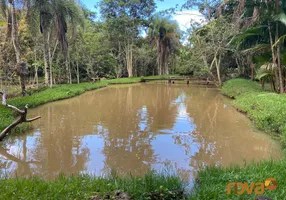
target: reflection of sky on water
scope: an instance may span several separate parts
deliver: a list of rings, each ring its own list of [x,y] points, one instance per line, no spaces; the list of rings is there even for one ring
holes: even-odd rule
[[[104,138],[103,138],[99,135],[91,135],[83,137],[82,142],[82,146],[83,144],[86,148],[90,149],[90,157],[89,161],[85,164],[87,171],[84,172],[87,173],[93,174],[99,176],[103,173],[104,167],[105,156],[102,153],[104,146]]]
[[[142,162],[146,164],[146,165],[151,164],[151,168],[155,170],[162,170],[165,166],[169,166],[176,170],[185,169],[190,168],[190,158],[198,151],[199,147],[192,139],[192,133],[195,129],[195,125],[187,112],[185,101],[186,97],[183,93],[173,102],[177,107],[177,112],[176,119],[174,125],[172,129],[158,130],[159,135],[152,133],[156,135],[152,138],[151,145],[154,152],[154,156],[156,160],[156,163],[149,163],[142,158]],[[112,145],[108,141],[104,141],[103,135],[107,136],[109,133],[107,129],[100,125],[96,125],[93,132],[101,134],[99,135],[89,135],[82,138],[82,145],[86,148],[90,149],[90,157],[89,161],[85,165],[88,172],[97,175],[101,175],[101,174],[110,170],[105,168],[105,157],[103,153],[105,144],[106,146]],[[148,127],[148,112],[147,108],[144,104],[137,114],[140,120],[138,124],[140,131],[148,131],[150,127]],[[190,147],[188,151],[178,143],[177,138],[186,137],[188,144]],[[119,147],[123,145],[123,139],[117,139]],[[125,150],[132,152],[132,147]],[[190,172],[193,170],[187,170]],[[132,138],[132,135],[129,136]],[[125,161],[128,162],[128,159]]]
[[[176,170],[185,169],[190,168],[190,160],[193,155],[198,152],[199,148],[194,142],[192,136],[192,132],[196,129],[196,125],[193,122],[192,118],[189,117],[189,114],[186,109],[186,102],[185,104],[186,97],[184,93],[183,93],[175,100],[171,103],[177,105],[177,112],[176,119],[174,125],[172,129],[164,130],[160,130],[159,133],[164,133],[166,134],[157,135],[151,143],[154,150],[154,154],[157,160],[157,163],[152,165],[152,168],[156,170],[160,170],[165,164]],[[186,136],[187,136],[187,142],[189,146],[189,150],[187,153],[184,147],[179,144],[176,138],[180,138]],[[192,172],[192,169],[190,169],[187,171]],[[190,174],[192,177],[192,173]]]
[[[21,176],[38,175],[48,178],[53,178],[62,171],[66,173],[87,173],[95,175],[101,175],[113,169],[123,173],[132,173],[136,175],[142,175],[150,169],[161,170],[168,166],[176,170],[184,177],[193,180],[194,173],[201,166],[212,164],[226,164],[243,161],[239,156],[243,156],[249,160],[255,158],[265,158],[273,147],[269,138],[260,134],[255,135],[248,125],[248,120],[225,103],[216,91],[206,89],[192,88],[173,85],[143,85],[131,86],[113,89],[111,88],[83,95],[72,99],[51,103],[38,108],[33,114],[42,116],[42,120],[36,123],[35,128],[31,132],[7,141],[0,149],[0,163],[2,172],[8,171]],[[243,148],[240,141],[243,141]]]
[[[139,128],[140,126],[140,131],[147,131],[148,126],[147,122],[148,124],[148,111],[146,106],[144,105],[140,111],[139,111],[137,115],[141,116],[140,117]]]

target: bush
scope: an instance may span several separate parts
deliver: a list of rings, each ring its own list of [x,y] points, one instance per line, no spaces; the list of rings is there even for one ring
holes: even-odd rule
[[[233,79],[224,83],[223,88],[222,86],[221,92],[225,95],[229,97],[234,98],[238,97],[239,95],[251,92],[262,92],[262,90],[259,85],[258,83],[249,80],[243,79]]]

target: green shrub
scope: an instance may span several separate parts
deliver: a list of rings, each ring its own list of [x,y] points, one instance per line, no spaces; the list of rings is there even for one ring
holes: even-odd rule
[[[262,90],[259,85],[258,83],[249,80],[243,79],[232,79],[226,82],[225,82],[221,90],[221,91],[223,94],[232,98],[235,98],[240,95],[243,94],[256,91],[261,92]]]

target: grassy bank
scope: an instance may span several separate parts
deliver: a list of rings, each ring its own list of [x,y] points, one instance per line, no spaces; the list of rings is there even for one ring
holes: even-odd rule
[[[65,200],[78,199],[82,200],[89,199],[104,199],[103,197],[111,196],[115,196],[115,191],[119,190],[128,194],[133,199],[139,200],[142,199],[159,199],[156,197],[161,197],[160,199],[183,199],[182,192],[184,186],[178,176],[174,175],[162,175],[154,172],[150,172],[141,178],[128,176],[129,177],[121,177],[114,175],[106,177],[92,177],[87,175],[66,177],[67,176],[60,176],[57,180],[48,181],[37,178],[23,179],[2,179],[0,182],[0,196],[2,200],[21,199],[27,199],[31,200],[38,199],[53,199]]]
[[[281,136],[281,143],[285,148],[286,146],[286,94],[281,95],[274,93],[262,91],[258,83],[242,79],[234,79],[225,83],[221,91],[221,92],[227,96],[234,98],[233,105],[239,110],[247,114],[247,115],[254,123],[257,128],[264,131],[268,133],[279,133],[279,136]]]
[[[268,178],[275,178],[278,183],[277,189],[273,191],[265,190],[264,196],[274,199],[285,199],[286,195],[286,159],[278,161],[263,161],[246,165],[243,167],[239,167],[235,166],[226,168],[216,167],[209,167],[199,172],[196,187],[190,199],[253,199],[257,196],[254,192],[250,195],[246,194],[240,195],[234,194],[234,192],[230,195],[226,194],[227,188],[227,184],[231,182],[247,182],[249,185],[253,182],[263,182]],[[252,120],[256,127],[268,133],[276,132],[276,134],[285,148],[286,122],[286,95],[280,95],[261,90],[259,84],[254,82],[242,79],[234,79],[225,83],[221,91],[225,95],[234,98],[233,105],[239,110],[247,114],[248,117]]]

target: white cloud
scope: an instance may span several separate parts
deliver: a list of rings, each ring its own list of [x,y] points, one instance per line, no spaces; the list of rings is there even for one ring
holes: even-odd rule
[[[175,12],[177,13],[173,15],[174,20],[176,20],[177,21],[179,25],[181,30],[183,31],[187,31],[188,27],[189,29],[190,27],[191,22],[193,22],[201,24],[205,24],[206,22],[206,20],[204,16],[197,10],[187,10],[189,11],[185,11]]]
[[[191,23],[195,23],[202,24],[200,25],[206,24],[206,20],[204,16],[197,10],[188,10],[184,11],[176,12],[177,13],[173,15],[173,19],[176,20],[179,25],[181,32],[182,30],[181,41],[183,45],[187,45],[188,43],[189,31],[187,30],[191,27]]]

